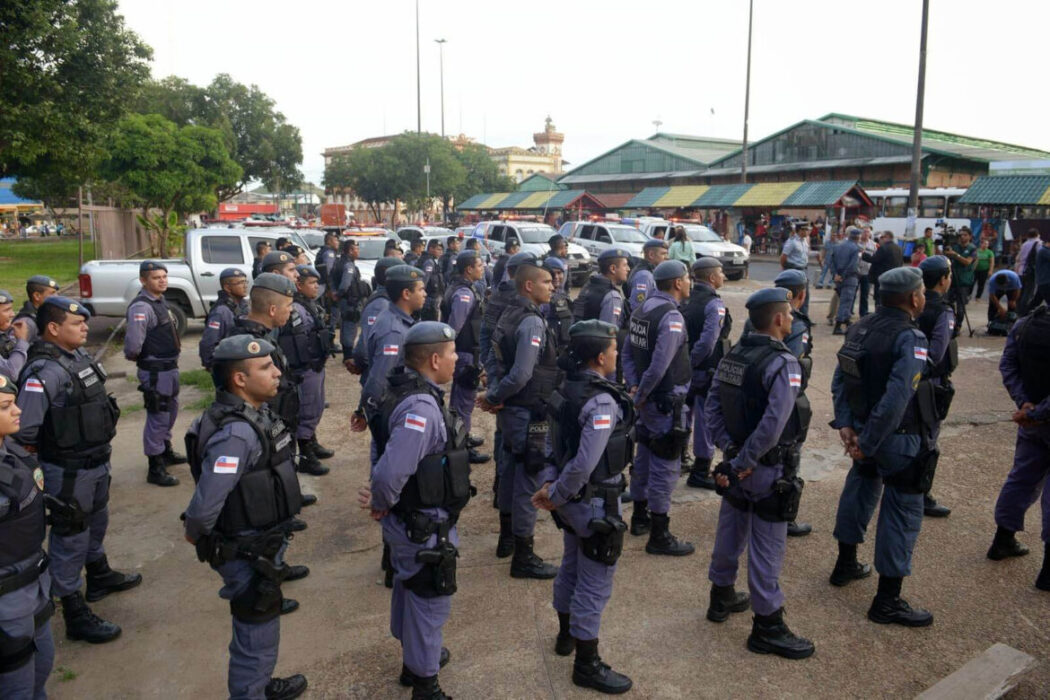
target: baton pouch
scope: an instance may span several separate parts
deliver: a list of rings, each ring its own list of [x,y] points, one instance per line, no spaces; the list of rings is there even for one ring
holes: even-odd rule
[[[518,456],[523,462],[526,473],[530,474],[537,474],[542,470],[546,462],[545,454],[546,448],[546,440],[549,430],[549,423],[545,421],[528,422],[524,453]]]
[[[946,419],[955,394],[954,386],[949,381],[945,380],[943,384],[940,383],[934,384],[934,409],[938,420],[942,421]]]
[[[591,536],[581,539],[582,551],[585,556],[593,561],[610,566],[615,565],[622,552],[624,535],[627,528],[626,524],[618,515],[607,515],[602,518],[596,518],[589,521],[588,526],[593,532]]]
[[[442,537],[435,548],[422,550],[416,553],[416,561],[424,565],[417,574],[405,581],[405,587],[413,593],[423,598],[431,598],[443,596],[449,596],[455,593],[457,589],[456,576],[456,559],[458,555],[458,549]]]

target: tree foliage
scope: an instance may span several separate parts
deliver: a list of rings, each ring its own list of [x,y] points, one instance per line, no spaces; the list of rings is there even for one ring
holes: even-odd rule
[[[461,202],[474,195],[486,192],[507,192],[514,191],[517,186],[513,179],[500,173],[497,165],[491,158],[486,147],[480,144],[472,143],[454,151],[455,155],[465,168],[466,177],[461,186],[453,193],[455,200]]]

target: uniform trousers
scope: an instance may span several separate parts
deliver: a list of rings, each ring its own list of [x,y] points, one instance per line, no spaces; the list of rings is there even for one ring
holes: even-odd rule
[[[1050,428],[1044,426],[1037,428],[1018,427],[1014,463],[1001,490],[995,506],[995,520],[997,525],[1014,532],[1023,531],[1025,512],[1041,495],[1042,521],[1041,539],[1045,542],[1050,542],[1050,489],[1045,488],[1046,477],[1050,469]]]
[[[590,640],[598,638],[602,612],[611,596],[616,565],[603,564],[587,557],[583,552],[582,539],[594,534],[586,525],[591,519],[604,517],[605,513],[603,499],[595,498],[589,502],[567,503],[557,509],[558,516],[573,529],[563,529],[564,551],[561,564],[553,585],[553,607],[557,612],[570,615],[570,633],[575,639]]]
[[[859,283],[859,278],[855,275],[848,275],[843,280],[838,288],[839,300],[839,304],[835,320],[838,323],[844,323],[848,322],[852,314],[853,305],[857,294]]]
[[[640,408],[636,429],[638,440],[631,484],[631,491],[634,501],[648,501],[650,512],[668,514],[671,503],[671,496],[680,472],[680,452],[673,458],[667,459],[656,456],[649,447],[643,444],[643,440],[656,439],[670,432],[672,415],[662,413],[649,401]],[[683,411],[682,419],[685,424],[688,420],[688,411]]]
[[[469,388],[460,383],[459,379],[474,363],[474,357],[472,353],[459,353],[449,399],[449,407],[463,420],[465,428],[469,434],[472,424],[472,415],[477,392],[476,388]]]
[[[0,696],[7,700],[42,700],[46,697],[45,684],[53,666],[55,652],[50,619],[35,627],[35,616],[51,604],[49,596],[50,584],[49,572],[45,571],[38,580],[0,598],[0,634],[16,638],[32,638],[36,651],[18,668],[0,674]],[[25,569],[21,564],[18,571]]]
[[[325,370],[322,366],[319,372],[309,369],[304,372],[298,387],[300,405],[299,422],[296,428],[296,439],[307,440],[313,438],[324,411],[325,395]]]
[[[538,514],[531,502],[532,495],[539,489],[543,475],[542,470],[530,474],[526,469],[524,459],[530,410],[515,406],[505,406],[498,413],[497,420],[502,436],[501,446],[502,459],[499,465],[499,489],[497,497],[500,513],[511,513],[512,532],[515,537],[532,537]]]
[[[41,460],[47,493],[63,501],[75,500],[86,514],[86,528],[81,532],[68,535],[59,535],[51,528],[49,544],[50,570],[52,582],[52,593],[58,597],[64,597],[80,590],[83,583],[81,573],[86,563],[95,562],[106,554],[103,543],[108,526],[109,515],[108,510],[110,475],[109,461],[91,469],[76,470],[71,494],[63,491],[64,469]]]
[[[748,559],[748,585],[754,611],[757,615],[771,615],[783,607],[784,595],[779,585],[779,578],[782,568],[786,548],[787,522],[769,522],[755,515],[753,510],[743,511],[732,505],[723,497],[716,529],[716,538],[709,570],[709,578],[716,586],[732,586],[736,581],[740,557],[746,546]],[[739,488],[734,486],[734,493],[739,497],[745,493]]]
[[[704,412],[704,408],[709,386],[705,386],[702,391],[698,391],[693,403],[692,410],[693,438],[693,451],[696,458],[710,460],[714,457],[715,448],[713,437],[706,424]]]
[[[265,689],[271,678],[276,664],[280,639],[280,614],[271,619],[260,623],[242,621],[232,615],[232,635],[229,647],[228,691],[231,700],[264,700]],[[255,575],[249,561],[236,559],[213,568],[222,576],[224,587],[219,591],[222,598],[230,600],[244,591],[252,584]]]
[[[155,456],[165,452],[165,441],[171,442],[172,428],[178,415],[179,373],[177,369],[160,371],[155,374],[156,379],[155,384],[151,379],[151,373],[140,368],[137,373],[140,384],[159,394],[162,410],[152,411],[147,408],[146,420],[143,431],[144,455]]]

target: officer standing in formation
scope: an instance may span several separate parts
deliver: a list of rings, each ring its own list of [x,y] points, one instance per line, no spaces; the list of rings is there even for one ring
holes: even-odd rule
[[[505,241],[503,253],[496,262],[493,269],[492,283],[494,290],[504,283],[508,281],[513,288],[513,273],[509,268],[509,264],[512,258],[520,252],[520,243],[516,237],[510,237]]]
[[[229,648],[228,693],[232,699],[290,700],[301,695],[308,681],[300,674],[285,678],[271,678],[277,660],[281,617],[285,604],[280,587],[293,571],[283,560],[289,541],[289,522],[301,509],[301,495],[295,471],[292,434],[268,406],[279,390],[281,372],[272,359],[278,351],[268,340],[240,333],[221,340],[214,354],[213,376],[216,388],[216,401],[193,424],[187,435],[197,487],[185,512],[185,538],[196,547],[198,559],[210,565],[224,580],[219,595],[230,602],[233,631]],[[256,290],[268,275],[262,273],[256,281]]]
[[[380,452],[372,474],[370,500],[371,516],[382,524],[384,542],[388,543],[394,579],[391,601],[391,634],[401,642],[403,661],[400,684],[413,687],[412,700],[446,700],[438,682],[438,671],[451,657],[442,644],[442,628],[450,612],[450,596],[456,592],[457,518],[471,496],[470,469],[463,423],[445,408],[443,386],[453,379],[456,363],[455,332],[443,323],[423,321],[411,327],[404,336],[404,366],[397,367],[386,378],[382,404],[372,418],[373,436]],[[363,505],[369,505],[366,493]]]
[[[685,321],[677,307],[689,296],[689,270],[680,261],[666,260],[653,271],[657,288],[631,317],[628,349],[622,361],[624,377],[638,412],[636,427],[638,444],[631,487],[634,504],[630,530],[634,535],[650,534],[645,548],[649,554],[679,556],[690,555],[696,550],[691,543],[678,540],[669,530],[671,495],[679,473],[681,450],[687,439],[688,410],[685,402],[692,375]]]
[[[667,259],[668,243],[662,240],[653,238],[647,240],[643,245],[643,257],[633,268],[627,281],[627,291],[626,304],[629,312],[634,312],[656,288],[652,273],[659,264]]]
[[[34,459],[15,444],[5,444],[4,439],[19,432],[21,411],[16,403],[15,382],[0,373],[0,641],[0,694],[9,698],[44,698],[46,681],[53,665],[55,652],[50,619],[55,611],[51,596],[51,578],[47,568],[48,557],[43,548],[46,532],[46,521],[43,472]]]
[[[339,234],[334,231],[325,232],[323,245],[316,255],[314,264],[320,275],[319,281],[320,299],[324,300],[325,308],[330,311],[336,298],[335,291],[331,285],[334,279],[339,256],[338,248],[339,242]]]
[[[860,228],[850,227],[848,234],[848,238],[835,245],[831,252],[830,267],[839,297],[838,304],[838,309],[833,331],[833,335],[843,335],[849,326],[854,301],[857,294],[859,282],[858,272],[861,250],[858,244],[861,234]]]
[[[798,474],[800,448],[808,429],[811,411],[803,392],[802,370],[795,356],[782,342],[792,331],[791,292],[781,286],[752,293],[746,304],[752,329],[726,356],[718,366],[704,408],[709,427],[725,458],[714,472],[722,499],[709,573],[712,584],[707,619],[723,623],[733,612],[742,612],[751,604],[755,613],[747,647],[757,653],[773,653],[789,659],[809,658],[815,651],[811,641],[795,636],[783,621],[784,596],[778,583],[786,548],[787,522],[795,518],[803,484]],[[739,555],[748,549],[748,580],[751,597],[735,591]]]
[[[686,325],[691,373],[687,404],[692,410],[694,463],[686,484],[694,488],[714,489],[715,485],[710,473],[714,450],[714,441],[707,425],[703,407],[715,368],[728,350],[732,319],[717,291],[724,285],[725,277],[721,263],[716,257],[701,257],[692,264],[693,284],[689,298],[682,311]]]
[[[404,264],[400,258],[394,257],[385,257],[376,262],[373,275],[373,283],[374,289],[366,301],[362,310],[359,333],[352,349],[346,347],[342,348],[344,366],[353,374],[360,374],[364,383],[364,374],[367,369],[369,358],[366,354],[368,339],[379,315],[389,307],[391,302],[385,286],[387,270],[398,265]]]
[[[623,284],[626,282],[630,269],[628,262],[630,255],[625,249],[611,248],[602,252],[597,259],[598,269],[597,274],[592,275],[580,292],[574,303],[573,314],[577,320],[599,320],[613,325],[620,329],[624,328],[626,314],[624,308]]]
[[[162,263],[148,260],[140,264],[140,281],[142,288],[129,306],[126,315],[127,326],[124,344],[124,354],[127,359],[136,362],[139,380],[147,415],[143,430],[144,452],[148,460],[147,482],[159,486],[175,486],[180,480],[167,472],[167,467],[186,463],[186,457],[174,451],[171,440],[171,430],[178,415],[179,374],[178,363],[182,344],[163,294],[168,286],[167,269]]]
[[[359,245],[355,239],[347,239],[342,242],[342,252],[330,281],[333,286],[338,303],[338,312],[340,319],[340,343],[345,352],[351,352],[354,344],[363,306],[370,292],[367,283],[362,280],[360,271],[355,264],[359,254]]]
[[[1009,332],[999,366],[1004,385],[1017,408],[1011,419],[1018,425],[1013,466],[999,494],[995,508],[996,533],[986,556],[994,561],[1028,554],[1029,549],[1016,539],[1016,533],[1023,530],[1026,510],[1039,498],[1041,489],[1042,530],[1041,537],[1044,544],[1044,560],[1034,586],[1041,590],[1050,592],[1050,490],[1045,483],[1050,466],[1050,307],[1042,305],[1016,322]]]
[[[566,292],[564,284],[567,276],[567,269],[563,259],[553,256],[549,256],[543,260],[543,268],[551,273],[554,290],[550,302],[541,307],[547,324],[554,332],[558,348],[559,354],[567,348],[570,340],[570,329],[574,321],[572,310],[572,301]]]
[[[548,259],[553,258],[560,260],[564,263],[566,270],[566,275],[560,288],[556,285],[555,291],[568,292],[569,287],[568,270],[568,244],[565,238],[561,234],[556,234],[548,239],[548,244],[550,247],[548,254]]]
[[[914,323],[925,307],[920,270],[904,266],[887,272],[879,277],[881,304],[877,310],[849,328],[831,383],[835,417],[830,426],[838,430],[843,444],[853,461],[839,501],[834,533],[840,552],[829,582],[839,587],[870,575],[871,568],[857,561],[857,546],[862,542],[876,505],[881,501],[875,547],[875,567],[879,574],[878,591],[867,614],[876,623],[915,627],[932,625],[933,615],[926,610],[914,609],[900,596],[903,578],[911,573],[911,557],[922,524],[924,496],[936,467],[937,452],[929,437],[935,420],[932,414],[932,387],[923,379],[929,351],[926,338]]]
[[[423,272],[424,287],[426,294],[426,301],[420,312],[420,319],[435,321],[439,320],[441,302],[444,296],[445,285],[444,278],[441,272],[439,258],[442,254],[443,246],[440,239],[435,238],[428,241],[426,251],[414,265]]]
[[[67,298],[55,295],[47,297],[37,311],[36,324],[41,336],[30,348],[28,361],[21,374],[17,403],[22,412],[20,428],[13,439],[41,463],[46,493],[56,501],[50,507],[51,528],[49,548],[52,595],[61,599],[67,638],[101,644],[119,637],[122,628],[97,616],[89,608],[81,591],[81,569],[87,569],[86,599],[92,603],[112,593],[136,587],[143,581],[140,574],[126,574],[110,569],[103,544],[109,520],[110,442],[115,435],[119,411],[114,400],[106,393],[104,372],[81,348],[87,339],[89,314],[83,306]]]
[[[934,390],[938,415],[936,423],[931,430],[931,440],[935,445],[938,440],[941,422],[946,418],[954,393],[951,376],[958,363],[957,338],[959,331],[956,325],[954,306],[945,298],[952,284],[951,265],[946,257],[938,255],[926,258],[919,266],[922,273],[925,291],[925,308],[916,321],[920,330],[926,337],[929,344],[927,375]],[[924,514],[928,517],[947,517],[952,511],[937,501],[928,490],[924,493]]]
[[[238,268],[231,267],[223,270],[220,274],[220,290],[205,321],[205,326],[199,344],[199,354],[203,368],[210,371],[214,349],[221,340],[231,334],[237,317],[248,314],[248,280],[244,272]]]
[[[301,265],[296,268],[299,277],[289,320],[280,330],[278,343],[288,362],[288,369],[294,377],[298,386],[300,409],[295,433],[299,454],[299,467],[301,472],[319,476],[329,472],[319,461],[334,456],[334,452],[317,443],[315,432],[324,411],[325,397],[325,365],[329,355],[329,335],[325,326],[323,309],[317,304],[319,273],[313,266]]]
[[[38,337],[39,331],[35,321],[38,309],[46,298],[59,292],[59,284],[53,279],[43,275],[34,275],[27,280],[26,287],[27,300],[23,305],[15,317],[15,321],[24,321],[29,330],[27,341],[32,344]]]
[[[489,377],[487,391],[478,401],[482,409],[496,414],[501,438],[501,456],[497,465],[499,476],[497,499],[500,515],[500,538],[497,555],[507,556],[509,535],[513,537],[513,557],[509,574],[516,578],[551,579],[557,574],[557,567],[546,563],[533,552],[536,511],[530,500],[540,486],[545,458],[547,432],[546,399],[561,382],[561,371],[557,365],[557,344],[540,311],[540,305],[549,302],[553,291],[553,283],[550,273],[539,265],[534,256],[517,264],[514,276],[517,297],[502,311],[492,336],[492,351],[486,369]]]
[[[15,300],[10,293],[5,290],[0,289],[0,373],[13,380],[17,379],[22,368],[26,362],[29,345],[30,328],[24,319],[14,320],[15,314],[13,306]]]
[[[262,265],[267,255],[271,254],[271,246],[269,241],[263,240],[256,243],[255,247],[256,251],[256,255],[253,261],[252,274],[252,280],[256,278],[263,272]]]
[[[632,426],[634,415],[633,403],[622,387],[605,379],[617,366],[617,327],[592,319],[572,325],[567,358],[569,374],[548,402],[551,431],[547,460],[558,473],[550,475],[531,501],[535,507],[554,512],[555,521],[563,531],[564,550],[561,565],[553,587],[553,604],[559,620],[559,632],[555,646],[556,653],[563,656],[576,652],[572,678],[574,684],[612,694],[624,693],[632,687],[631,679],[604,664],[598,653],[601,615],[611,596],[616,563],[622,551],[625,524],[621,518],[620,497],[625,485],[622,473],[633,458]]]
[[[484,276],[484,263],[476,251],[465,251],[457,254],[452,275],[441,308],[441,315],[456,333],[455,345],[458,358],[450,397],[449,406],[463,421],[469,435],[472,415],[482,372],[480,352],[480,334],[485,300],[477,295],[475,284]],[[470,463],[485,463],[491,459],[490,455],[478,453],[473,445],[470,449]]]
[[[446,245],[445,250],[439,258],[439,266],[444,283],[447,285],[450,280],[453,273],[456,260],[460,252],[461,242],[457,236],[448,236],[446,239]]]

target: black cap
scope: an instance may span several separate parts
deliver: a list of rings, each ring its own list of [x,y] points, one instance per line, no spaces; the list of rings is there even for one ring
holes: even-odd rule
[[[615,339],[617,335],[617,328],[612,324],[595,319],[575,322],[570,328],[569,331],[570,338],[587,337],[606,339]]]
[[[92,316],[85,306],[67,297],[58,295],[53,295],[44,300],[40,308],[41,310],[46,305],[55,306],[69,313],[74,313],[82,316],[87,319]],[[38,311],[38,326],[39,324],[39,309]]]
[[[405,335],[404,346],[421,345],[454,341],[456,336],[455,331],[449,325],[435,321],[423,321],[414,324]]]
[[[237,278],[246,278],[246,273],[239,268],[233,267],[227,267],[220,274],[220,282],[230,279]]]
[[[294,256],[290,254],[287,250],[276,250],[269,253],[262,259],[261,269],[265,272],[269,272],[271,269],[294,261]]]
[[[167,272],[167,268],[162,262],[151,260],[146,260],[141,263],[139,268],[140,276],[147,274],[153,271],[162,270]]]
[[[218,343],[212,358],[217,361],[234,361],[268,356],[276,349],[269,341],[246,334],[240,334],[226,337]]]
[[[53,279],[44,275],[33,275],[27,280],[27,284],[32,284],[42,286],[49,287],[57,291],[60,289],[59,284]]]
[[[296,290],[295,286],[290,279],[282,275],[266,272],[268,273],[262,273],[254,279],[253,289],[264,289],[276,292],[284,295],[290,297],[294,296]]]

